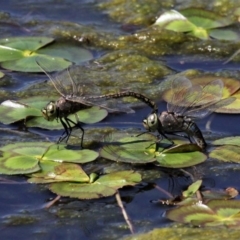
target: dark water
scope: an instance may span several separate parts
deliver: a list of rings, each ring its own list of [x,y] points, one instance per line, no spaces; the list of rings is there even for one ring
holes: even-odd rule
[[[104,199],[87,201],[64,199],[49,209],[44,208],[46,203],[55,196],[43,186],[27,184],[24,177],[3,176],[4,180],[0,183],[0,219],[1,239],[17,239],[21,240],[32,239],[79,239],[84,240],[93,239],[117,239],[129,233],[124,221],[120,210],[116,203],[114,197]],[[1,10],[17,17],[29,19],[39,18],[44,19],[73,21],[77,23],[92,24],[101,27],[108,26],[109,32],[112,28],[117,32],[121,31],[118,24],[112,22],[106,14],[102,13],[95,8],[94,1],[56,1],[45,0],[41,1],[33,1],[1,0]],[[165,226],[170,222],[161,216],[169,207],[153,203],[152,200],[167,197],[153,187],[154,183],[175,194],[179,194],[178,190],[186,187],[189,183],[189,179],[179,176],[170,177],[167,175],[159,179],[153,179],[134,188],[128,188],[120,191],[124,204],[137,232],[143,232],[159,226]],[[226,168],[225,172],[209,173],[218,166],[209,163],[209,172],[205,182],[206,186],[224,188],[230,186],[239,188],[239,171]],[[224,135],[239,135],[240,116],[235,115],[215,114],[211,124],[211,131]],[[101,125],[106,123],[119,128],[126,128],[130,125],[123,122],[131,122],[135,128],[141,128],[141,121],[149,112],[149,108],[141,108],[134,114],[110,115]],[[174,55],[165,59],[169,67],[179,71],[191,68],[206,70],[217,71],[221,69],[220,62],[210,60],[206,62],[186,61],[181,65]],[[38,75],[21,73],[10,73],[14,84],[2,88],[6,90],[20,90],[30,83],[43,80]],[[37,129],[30,129],[28,133],[22,132],[21,139],[36,138],[43,138],[49,135],[57,138],[61,132],[57,131],[50,132]],[[14,134],[2,130],[1,140],[9,141]],[[237,69],[237,64],[227,64],[223,68],[232,69]],[[201,129],[205,129],[206,118],[198,123]],[[19,34],[19,29],[10,27],[14,35]],[[12,125],[10,129],[15,130],[17,126]],[[160,104],[160,111],[166,107]],[[7,128],[1,124],[0,128]]]

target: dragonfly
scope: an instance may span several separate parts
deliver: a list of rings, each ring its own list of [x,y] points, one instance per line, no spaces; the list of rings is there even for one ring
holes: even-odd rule
[[[171,97],[167,102],[167,111],[163,111],[158,116],[158,111],[153,111],[148,117],[143,120],[143,127],[149,132],[153,132],[158,131],[160,140],[160,142],[164,136],[173,146],[174,142],[166,135],[169,134],[185,137],[192,143],[196,144],[203,150],[206,148],[207,144],[200,129],[195,122],[195,120],[203,118],[210,114],[217,109],[231,103],[236,99],[233,97],[226,98],[221,100],[223,93],[223,84],[222,80],[218,79],[212,81],[203,86],[197,85],[193,86],[191,82],[188,78],[182,76],[180,77],[164,80],[160,86],[163,96],[168,93]],[[179,133],[184,133],[184,135],[179,135]]]
[[[133,91],[125,91],[114,93],[102,95],[94,96],[89,95],[84,92],[84,86],[78,85],[73,79],[70,74],[68,69],[68,77],[71,84],[71,89],[67,88],[58,77],[52,78],[42,66],[37,62],[37,63],[40,68],[48,77],[56,90],[60,95],[59,99],[55,101],[51,101],[41,110],[44,118],[48,121],[59,120],[64,128],[64,131],[56,143],[59,143],[66,139],[66,143],[67,143],[74,127],[78,127],[82,131],[81,142],[81,146],[83,149],[84,130],[80,122],[76,113],[81,110],[94,106],[98,106],[106,109],[110,112],[119,112],[119,111],[119,109],[112,108],[108,108],[105,104],[101,104],[101,100],[114,99],[116,98],[131,97],[135,98],[145,103],[154,110],[158,109],[157,108],[156,104],[144,95]],[[75,114],[76,122],[75,122],[68,117],[71,114]],[[123,107],[120,111],[127,111],[130,109],[124,109]]]

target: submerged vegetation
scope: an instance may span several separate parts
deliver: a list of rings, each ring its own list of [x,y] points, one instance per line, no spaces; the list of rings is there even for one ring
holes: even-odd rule
[[[36,79],[42,76],[43,69],[50,81],[37,80],[9,94],[8,88],[1,90],[0,121],[4,125],[0,151],[0,172],[6,182],[16,175],[22,175],[25,182],[41,185],[56,197],[45,206],[50,208],[60,199],[75,198],[87,201],[93,199],[115,196],[130,231],[134,233],[134,219],[131,221],[121,201],[121,194],[126,203],[151,186],[160,192],[158,200],[151,200],[155,212],[159,209],[159,215],[179,224],[172,227],[156,229],[146,234],[135,236],[139,239],[155,238],[161,234],[166,237],[193,236],[192,227],[202,227],[195,232],[218,235],[214,228],[227,230],[231,228],[232,239],[238,239],[235,229],[240,226],[238,192],[233,186],[215,187],[207,187],[203,178],[214,175],[213,164],[221,170],[226,166],[238,172],[240,136],[230,137],[205,131],[196,121],[214,112],[228,114],[240,114],[240,84],[238,71],[222,70],[224,65],[220,65],[218,71],[202,71],[181,66],[187,63],[217,61],[221,64],[240,48],[238,28],[240,4],[224,1],[213,1],[206,6],[202,1],[191,1],[176,5],[174,1],[120,1],[110,0],[95,4],[95,11],[102,11],[116,23],[111,26],[112,32],[102,27],[65,21],[58,21],[39,19],[23,22],[16,27],[27,32],[26,36],[2,35],[0,46],[1,86],[14,83],[14,74],[25,74]],[[138,123],[127,122],[123,127],[113,128],[111,120],[112,113],[118,116],[135,111]],[[164,189],[159,186],[160,180],[165,176],[170,179],[174,175],[189,178],[188,183],[183,186],[173,183],[173,189]],[[138,113],[139,107],[151,100],[149,115],[144,117],[143,124],[146,131],[139,127],[142,120]],[[38,222],[26,215],[21,218],[7,219],[7,224]],[[4,24],[19,22],[16,16],[1,14],[0,18]],[[152,106],[161,101],[165,101],[167,105],[166,112]],[[61,202],[59,214],[63,219],[66,213]],[[170,64],[169,59],[178,63],[177,68]],[[55,140],[60,134],[60,141],[66,137],[67,143]],[[233,59],[238,62],[240,57],[236,54]],[[67,105],[60,105],[60,100],[64,100]],[[129,189],[131,197],[124,195]],[[118,96],[106,98],[107,94]],[[79,210],[72,216],[79,216]],[[63,136],[58,130],[64,130]],[[130,94],[120,95],[124,92]]]

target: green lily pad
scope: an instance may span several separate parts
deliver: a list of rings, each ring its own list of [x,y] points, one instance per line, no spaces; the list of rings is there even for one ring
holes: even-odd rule
[[[209,35],[213,38],[221,40],[230,41],[234,41],[239,39],[239,35],[235,31],[227,29],[213,29],[209,31]]]
[[[231,25],[234,22],[229,18],[225,18],[220,16],[213,12],[202,9],[196,8],[189,8],[187,9],[181,10],[181,13],[193,24],[204,29],[211,29],[223,27]]]
[[[235,100],[233,102],[226,106],[222,107],[221,108],[216,110],[216,112],[225,113],[234,113],[232,114],[240,113],[240,90],[239,90],[231,96],[235,98]]]
[[[16,60],[2,62],[1,65],[3,68],[15,71],[28,72],[40,72],[40,69],[36,62],[40,62],[39,63],[43,62],[48,66],[47,69],[49,72],[54,71],[59,71],[68,68],[68,67],[73,64],[69,61],[59,57],[54,57],[46,55],[42,55],[35,53],[31,53],[31,55],[29,56],[21,56],[23,57]],[[52,66],[56,66],[57,64],[57,68]]]
[[[3,174],[9,175],[20,174],[26,174],[34,172],[39,171],[38,161],[39,160],[34,157],[28,156],[23,156],[16,154],[5,152],[0,158],[0,173]]]
[[[5,124],[10,124],[18,121],[23,120],[30,116],[41,116],[41,112],[37,109],[29,107],[13,101],[8,101],[8,104],[12,104],[11,106],[7,105],[6,107],[6,100],[3,104],[5,105],[0,105],[0,122],[4,123]]]
[[[43,37],[17,37],[13,38],[0,39],[0,58],[1,66],[4,68],[16,71],[29,72],[40,72],[41,70],[37,62],[40,64],[44,63],[48,72],[53,71],[57,71],[62,70],[69,67],[73,62],[77,63],[81,63],[89,60],[93,58],[93,56],[91,52],[85,49],[79,48],[78,46],[70,45],[66,43],[51,43],[55,40],[53,38]]]
[[[240,150],[239,146],[231,145],[224,145],[219,147],[218,147],[212,150],[210,154],[208,155],[212,158],[213,158],[226,162],[231,162],[240,163]]]
[[[89,178],[87,175],[78,164],[66,163],[62,163],[50,161],[45,160],[47,161],[41,161],[39,165],[41,170],[39,172],[31,174],[29,180],[28,178],[28,182],[33,183],[43,183],[60,182],[64,182],[68,181],[75,182],[89,182]]]
[[[215,31],[215,28],[225,27],[233,23],[230,19],[219,16],[216,13],[201,9],[190,8],[181,11],[181,13],[175,10],[171,10],[164,13],[156,20],[155,24],[166,29],[171,30],[177,32],[186,32],[198,38],[206,40],[210,36],[218,39],[227,40],[234,40],[238,39],[238,34],[232,31],[222,32],[222,36],[220,33],[222,29],[219,31]]]
[[[37,52],[38,54],[42,54],[49,55],[53,57],[63,57],[68,60],[75,63],[79,64],[83,62],[89,61],[89,60],[93,59],[93,55],[90,51],[83,48],[81,48],[78,46],[71,45],[67,43],[56,43],[42,49],[39,49]],[[46,66],[45,62],[44,65],[45,66]]]
[[[65,148],[65,146],[55,144],[51,146],[41,159],[44,160],[49,160],[58,162],[62,162],[81,163],[85,163],[90,162],[95,160],[99,155],[98,153],[92,150],[87,149],[79,150],[70,150]]]
[[[203,162],[207,159],[207,157],[204,153],[200,152],[198,147],[194,147],[188,144],[185,145],[187,146],[178,145],[174,147],[174,152],[171,148],[161,152],[157,153],[156,154],[156,161],[160,164],[158,165],[162,167],[173,168],[181,168],[193,166],[199,164]]]
[[[27,50],[31,51],[35,51],[48,44],[54,41],[54,39],[49,37],[12,37],[14,38],[10,38],[0,39],[0,45],[2,45],[10,48],[20,50],[18,51],[23,51]],[[5,58],[6,57],[1,55],[0,62],[4,61]],[[6,61],[11,60],[13,59],[9,59]]]
[[[133,186],[141,181],[141,176],[139,173],[131,171],[122,171],[118,172],[115,172],[99,177],[95,182],[91,183],[63,183],[65,182],[59,183],[54,183],[50,185],[50,190],[58,195],[63,196],[82,199],[91,199],[111,196],[116,193],[117,190],[125,186]]]
[[[156,137],[151,134],[144,134],[138,137],[133,134],[122,133],[116,132],[108,136],[105,140],[106,144],[100,151],[100,155],[105,158],[110,160],[122,162],[135,163],[141,164],[155,161],[155,147]]]
[[[230,201],[224,200],[210,200],[206,205],[202,204],[183,206],[167,211],[166,217],[174,221],[184,223],[188,223],[192,224],[196,226],[222,226],[239,227],[240,223],[240,201],[234,200]]]
[[[99,122],[105,118],[108,114],[107,110],[101,108],[96,106],[92,107],[87,109],[81,110],[76,113],[80,122],[88,124],[91,124]],[[26,126],[29,127],[38,127],[40,128],[53,130],[54,129],[63,129],[63,127],[61,123],[56,121],[48,121],[46,120],[42,117],[36,117],[27,121]],[[76,119],[75,114],[71,114],[70,116],[69,114],[69,118],[75,122],[76,122]],[[1,117],[0,119],[1,121]]]
[[[238,136],[234,137],[227,137],[216,140],[211,143],[214,145],[231,145],[240,146],[240,137]]]
[[[175,10],[171,10],[164,13],[156,20],[155,25],[157,25],[166,29],[179,32],[185,32],[192,31],[197,27],[189,21],[188,21],[186,17],[185,17],[180,13]]]
[[[46,142],[21,142],[19,143],[11,144],[1,147],[0,149],[3,153],[2,157],[0,157],[0,173],[9,174],[22,174],[31,173],[39,170],[39,161],[48,160],[59,162],[85,163],[95,160],[98,156],[97,152],[89,150],[74,150],[76,151],[66,149],[61,145],[58,146],[52,143]]]

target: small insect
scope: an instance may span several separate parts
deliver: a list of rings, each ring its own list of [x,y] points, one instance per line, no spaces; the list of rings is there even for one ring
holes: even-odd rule
[[[164,137],[174,144],[173,142],[166,134],[178,135],[178,133],[185,133],[190,142],[196,143],[203,151],[207,145],[200,129],[194,121],[196,119],[204,118],[218,108],[228,105],[236,99],[232,97],[220,100],[223,94],[223,82],[220,80],[215,80],[203,86],[197,85],[192,86],[191,81],[185,77],[177,77],[179,78],[168,79],[162,82],[160,86],[164,94],[171,94],[171,99],[167,103],[167,111],[162,112],[159,116],[154,110],[147,118],[143,120],[143,125],[147,131],[153,132],[158,131],[161,138]]]
[[[116,109],[108,108],[106,103],[101,103],[107,99],[111,99],[127,97],[133,97],[145,103],[153,109],[157,109],[156,104],[142,94],[131,91],[126,91],[120,92],[113,94],[108,94],[95,96],[90,95],[86,92],[84,92],[84,86],[78,85],[75,82],[71,77],[68,70],[68,77],[72,87],[71,90],[67,88],[58,77],[54,78],[54,79],[44,70],[42,66],[37,62],[40,68],[48,77],[51,81],[56,90],[61,96],[58,100],[54,101],[50,101],[42,110],[42,114],[47,121],[51,121],[59,119],[64,129],[64,131],[57,142],[59,143],[65,139],[67,143],[69,138],[74,127],[78,127],[82,130],[81,143],[81,148],[83,142],[84,134],[84,130],[80,122],[76,113],[81,110],[94,106],[99,106],[106,109],[111,112],[122,111],[120,112],[128,111],[130,108],[126,108]],[[72,121],[68,116],[71,114],[75,114],[76,118],[76,122]],[[94,87],[91,91],[94,92]],[[73,124],[73,126],[70,125]]]

